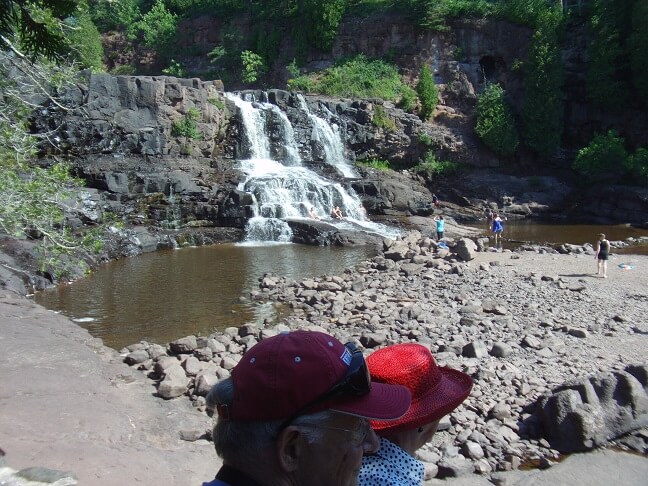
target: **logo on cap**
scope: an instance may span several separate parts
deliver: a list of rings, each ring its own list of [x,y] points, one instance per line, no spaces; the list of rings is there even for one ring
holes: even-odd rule
[[[352,356],[348,348],[347,349],[345,346],[344,351],[340,358],[347,366],[347,367],[350,366],[352,358]]]

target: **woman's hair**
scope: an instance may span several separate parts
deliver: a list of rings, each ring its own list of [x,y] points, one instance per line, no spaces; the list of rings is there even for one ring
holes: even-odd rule
[[[599,236],[599,239],[605,239],[606,235],[603,233],[601,233],[597,236]]]
[[[303,429],[303,434],[309,443],[321,439],[323,433],[322,429],[315,427],[319,424],[323,425],[331,420],[334,412],[325,411],[307,415],[303,415],[296,418],[288,424],[282,419],[270,421],[257,421],[245,422],[226,420],[219,418],[213,430],[213,440],[217,454],[227,463],[240,467],[245,465],[247,461],[260,459],[268,446],[275,442],[282,430],[288,425],[298,425],[306,423],[316,426]],[[234,394],[233,382],[231,378],[227,378],[213,387],[207,397],[208,408],[213,409],[217,404],[232,405]]]

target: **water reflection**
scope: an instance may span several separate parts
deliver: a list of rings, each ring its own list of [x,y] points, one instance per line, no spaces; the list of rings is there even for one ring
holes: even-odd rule
[[[325,274],[340,274],[346,269],[374,255],[370,248],[315,247],[289,244],[264,246],[224,244],[212,246],[156,252],[112,262],[102,267],[89,277],[57,288],[38,293],[34,297],[39,304],[68,316],[90,331],[93,336],[102,338],[107,345],[117,349],[143,339],[162,344],[190,334],[206,335],[230,326],[239,326],[247,322],[259,322],[270,315],[273,310],[241,301],[240,297],[258,287],[258,279],[266,272],[289,276],[296,279]]]

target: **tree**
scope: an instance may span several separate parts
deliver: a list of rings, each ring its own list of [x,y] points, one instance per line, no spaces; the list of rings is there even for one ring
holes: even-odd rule
[[[548,155],[552,153],[559,147],[563,124],[562,115],[562,99],[563,65],[558,40],[558,30],[560,25],[561,13],[557,10],[551,10],[546,12],[544,20],[538,22],[539,26],[533,35],[525,65],[524,82],[526,93],[522,109],[523,140],[530,149],[539,154]]]
[[[298,0],[299,10],[302,15],[297,16],[301,26],[306,29],[306,35],[311,45],[319,49],[326,51],[330,49],[337,34],[338,27],[346,8],[346,0],[329,0],[325,1],[317,0]]]
[[[497,84],[489,83],[486,88],[483,94],[479,97],[476,108],[477,114],[477,120],[475,131],[488,147],[500,155],[509,155],[514,153],[519,143],[519,140],[512,111],[505,99],[505,92],[502,87]]]
[[[438,89],[435,84],[430,68],[426,64],[421,68],[419,80],[417,84],[416,89],[421,105],[421,118],[426,121],[433,113],[436,108],[438,101]]]
[[[138,23],[138,28],[142,33],[144,39],[144,43],[148,46],[165,52],[170,46],[176,34],[177,28],[177,15],[169,11],[162,0],[157,0],[150,11],[143,15],[141,19]]]
[[[261,56],[251,51],[245,51],[241,52],[241,60],[243,68],[241,74],[242,80],[247,83],[253,83],[257,81],[258,77],[262,75],[265,71],[265,65]]]
[[[598,177],[603,175],[618,179],[623,174],[627,167],[628,161],[628,154],[624,146],[624,139],[616,135],[613,131],[610,131],[604,135],[599,134],[594,137],[588,146],[580,149],[576,158],[573,164],[573,168],[578,172],[583,175],[590,178]]]
[[[73,15],[80,9],[81,0],[0,0],[0,46],[7,47],[17,47],[34,58],[41,54],[49,58],[66,55],[68,46],[65,34],[67,30],[63,20]]]
[[[56,95],[72,82],[75,70],[61,63],[33,62],[15,52],[8,55],[0,54],[0,91],[4,94],[0,99],[0,231],[17,238],[28,238],[40,241],[41,270],[47,270],[54,274],[61,275],[67,271],[65,255],[89,253],[95,253],[101,250],[103,240],[97,235],[86,233],[76,235],[66,223],[66,217],[75,212],[82,182],[72,176],[66,163],[54,163],[45,168],[33,163],[43,144],[57,144],[56,127],[51,133],[30,134],[29,118],[34,108],[34,100],[40,100],[54,110],[70,111]],[[67,261],[78,269],[78,258]]]

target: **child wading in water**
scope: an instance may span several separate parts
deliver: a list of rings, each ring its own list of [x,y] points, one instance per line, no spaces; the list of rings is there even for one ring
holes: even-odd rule
[[[599,238],[596,251],[595,258],[597,261],[597,275],[602,275],[603,278],[607,278],[607,262],[609,254],[610,243],[606,238],[605,234],[601,233],[598,236]]]

